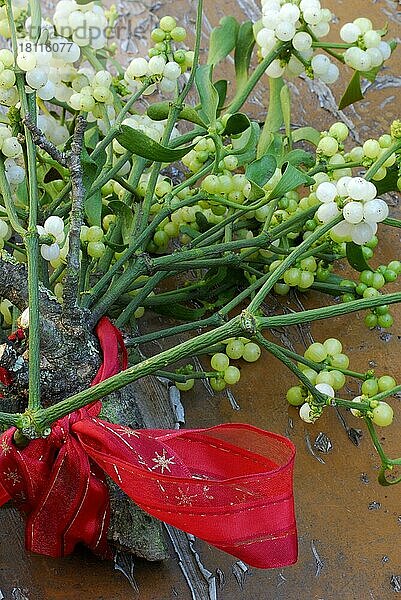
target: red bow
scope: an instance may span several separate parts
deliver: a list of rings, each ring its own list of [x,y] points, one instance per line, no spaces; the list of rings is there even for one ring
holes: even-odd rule
[[[228,424],[202,430],[134,430],[107,422],[97,418],[102,403],[96,402],[88,408],[79,410],[55,423],[49,438],[32,441],[25,449],[19,450],[12,442],[14,429],[7,430],[0,439],[0,506],[12,497],[27,515],[26,545],[29,550],[55,557],[71,553],[78,542],[82,542],[98,554],[105,555],[107,551],[106,537],[109,520],[109,501],[104,472],[108,475],[145,511],[161,520],[199,537],[253,566],[264,568],[281,567],[295,562],[297,558],[297,541],[292,488],[292,474],[295,450],[293,444],[284,437],[243,424]],[[104,362],[94,381],[98,382],[125,368],[126,354],[120,332],[104,317],[96,329],[103,350]]]

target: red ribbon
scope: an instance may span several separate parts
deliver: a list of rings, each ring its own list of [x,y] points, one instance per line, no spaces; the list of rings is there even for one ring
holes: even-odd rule
[[[97,402],[56,422],[49,437],[32,441],[25,449],[19,450],[13,442],[14,429],[9,429],[0,438],[0,506],[12,498],[27,516],[26,531],[26,546],[28,550],[55,557],[71,553],[78,542],[82,542],[98,554],[105,556],[107,552],[107,530],[109,522],[109,500],[105,472],[145,511],[163,521],[192,534],[256,567],[265,568],[280,567],[294,563],[297,558],[297,540],[292,487],[292,477],[295,449],[292,443],[284,437],[245,424],[230,424],[196,430],[134,430],[98,419],[101,403]],[[103,363],[93,383],[103,380],[126,366],[126,352],[120,332],[104,317],[98,324],[97,333],[103,352]]]
[[[5,386],[11,385],[13,378],[9,371],[1,366],[0,369],[0,383]],[[9,336],[8,335],[8,340],[15,342],[19,342],[24,339],[25,335],[23,329],[19,328],[18,329]],[[3,397],[1,393],[0,392],[0,397]]]
[[[9,386],[12,382],[12,378],[8,370],[2,367],[0,367],[0,383],[6,386]],[[1,398],[1,393],[0,396]]]

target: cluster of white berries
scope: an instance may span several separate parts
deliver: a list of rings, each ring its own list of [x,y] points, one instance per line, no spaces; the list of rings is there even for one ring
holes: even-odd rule
[[[4,48],[0,50],[0,103],[6,106],[14,106],[18,101],[18,93],[15,85],[16,79],[14,71],[14,58],[13,53],[9,50]]]
[[[318,412],[313,410],[313,407],[307,402],[303,403],[299,410],[299,415],[302,420],[307,423],[312,423],[316,421],[319,416]],[[324,383],[315,384],[315,388],[321,393],[326,395],[331,398],[335,398],[335,392],[332,386],[328,384]]]
[[[151,35],[151,39],[155,42],[155,46],[149,49],[149,58],[140,57],[134,58],[129,65],[124,76],[125,80],[131,89],[138,89],[138,84],[147,79],[151,82],[145,93],[147,95],[153,93],[158,86],[159,91],[165,94],[173,93],[177,87],[177,81],[181,74],[188,68],[192,66],[194,53],[190,51],[179,50],[173,51],[172,42],[182,42],[186,36],[186,32],[184,28],[178,27],[175,19],[170,16],[166,16],[161,19],[157,28],[152,31]]]
[[[357,146],[351,149],[349,156],[349,160],[358,162],[366,167],[368,167],[372,165],[374,161],[383,156],[383,154],[387,152],[393,141],[390,134],[385,134],[376,139],[371,138],[365,141],[362,146]],[[397,156],[394,152],[383,162],[381,166],[376,172],[372,178],[375,181],[379,181],[385,178],[387,174],[387,169],[393,166],[397,160]]]
[[[11,158],[7,158],[4,162],[5,172],[6,177],[11,187],[17,186],[24,181],[25,177],[25,171],[23,167],[19,165]]]
[[[177,86],[177,80],[182,73],[181,66],[173,60],[168,62],[163,54],[153,56],[148,59],[141,57],[134,58],[129,65],[124,76],[125,80],[129,83],[133,81],[138,82],[143,81],[146,77],[158,82],[159,88],[162,93],[170,93],[174,92]],[[148,94],[152,93],[157,88],[154,83],[146,92]]]
[[[64,125],[60,124],[60,122],[50,114],[44,115],[39,115],[37,119],[37,124],[42,133],[46,135],[47,139],[56,146],[62,145],[66,143],[69,137],[68,128]]]
[[[112,75],[104,69],[94,73],[90,69],[86,73],[84,68],[78,72],[78,76],[72,81],[72,87],[75,93],[70,96],[69,103],[74,110],[81,110],[87,112],[95,111],[95,116],[100,118],[99,109],[102,110],[97,104],[106,105],[112,105],[114,100],[113,94],[110,88],[112,81]]]
[[[16,159],[22,156],[22,147],[16,136],[13,136],[10,128],[4,124],[0,124],[0,149],[3,155],[7,158]]]
[[[335,182],[323,182],[316,188],[316,197],[322,203],[317,212],[317,216],[324,224],[339,215],[341,209],[344,220],[333,228],[330,233],[331,237],[336,241],[352,241],[356,244],[362,245],[370,241],[377,230],[377,224],[387,218],[389,211],[386,202],[377,197],[377,191],[374,184],[360,177],[352,177],[346,176]]]
[[[86,4],[79,4],[72,0],[60,0],[56,6],[53,21],[58,34],[67,38],[71,38],[79,47],[90,46],[96,50],[103,48],[107,41],[105,32],[108,24],[106,16],[103,8],[94,2],[90,2]]]
[[[60,245],[65,241],[64,226],[64,222],[60,217],[54,216],[49,216],[46,220],[43,226],[37,226],[38,233],[41,235],[52,235],[55,241],[51,244],[41,244],[40,251],[43,258],[48,261],[53,261],[58,259],[60,255]]]
[[[6,178],[11,186],[15,186],[23,182],[25,178],[25,170],[15,162],[22,157],[23,153],[22,147],[16,136],[12,135],[10,128],[4,124],[0,124],[0,148],[1,152],[5,158],[4,163]]]
[[[47,33],[43,42],[34,43],[30,38],[31,26],[31,17],[27,18],[25,22],[26,37],[18,39],[16,66],[24,72],[27,85],[43,100],[50,100],[54,98],[59,101],[68,103],[72,108],[89,112],[99,103],[113,104],[113,97],[110,90],[111,76],[107,71],[100,72],[96,77],[92,69],[87,79],[84,73],[85,69],[77,70],[73,64],[81,58],[81,47],[89,45],[95,49],[103,48],[106,43],[105,31],[107,21],[102,8],[92,3],[81,5],[72,0],[61,0],[56,6],[53,23],[42,19],[41,31]],[[14,62],[13,53],[3,48],[0,52],[0,103],[7,106],[15,105],[18,100],[18,95],[15,85]],[[56,135],[57,138],[61,136],[60,129]]]
[[[311,34],[300,29],[306,25],[312,34],[320,38],[328,34],[332,17],[330,9],[322,8],[319,0],[262,0],[262,18],[259,29],[256,35],[256,41],[260,49],[261,56],[265,57],[276,46],[277,42],[291,42],[293,47],[304,61],[309,61],[313,55],[312,44],[313,40]],[[265,71],[271,77],[280,77],[285,73],[289,76],[298,76],[305,70],[304,64],[296,56],[292,55],[287,64],[279,59],[274,60]],[[314,73],[327,83],[333,83],[338,77],[338,68],[328,59],[324,63],[318,58],[312,66]]]
[[[280,77],[284,74],[290,77],[299,75],[305,71],[305,66],[311,65],[306,70],[308,74],[317,77],[325,83],[332,84],[338,79],[339,69],[325,53],[314,54],[313,46],[313,37],[322,38],[329,33],[332,14],[330,10],[322,7],[319,0],[262,0],[262,20],[255,25],[256,41],[259,47],[262,58],[266,57],[275,47],[278,42],[291,42],[293,50],[289,60],[277,58],[267,68],[266,72],[271,78]],[[383,31],[373,29],[372,22],[366,18],[359,18],[351,23],[346,23],[341,29],[340,34],[342,41],[353,45],[344,52],[344,59],[346,64],[357,71],[368,71],[373,68],[381,66],[391,55],[391,46],[386,42],[382,40]]]
[[[344,59],[347,65],[358,71],[369,71],[370,69],[379,67],[391,56],[391,48],[389,44],[382,40],[383,33],[377,30],[374,30],[372,22],[367,18],[362,17],[344,25],[340,31],[340,36],[343,41],[348,44],[358,44],[347,49],[344,54]]]
[[[28,86],[37,92],[37,96],[43,100],[50,100],[55,97],[61,101],[65,101],[70,96],[71,92],[66,85],[59,85],[66,81],[70,81],[74,77],[76,72],[72,64],[78,60],[80,56],[80,49],[75,43],[63,38],[57,37],[53,37],[45,44],[33,44],[29,38],[22,39],[18,41],[18,46],[17,65],[25,74],[26,82]]]
[[[339,70],[336,64],[331,61],[327,55],[323,54],[317,54],[312,57],[311,66],[313,70],[314,77],[318,78],[322,81],[327,84],[333,84],[338,79],[339,75]]]

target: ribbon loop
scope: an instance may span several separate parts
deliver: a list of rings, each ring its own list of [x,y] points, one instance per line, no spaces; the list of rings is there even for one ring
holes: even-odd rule
[[[26,531],[26,545],[29,550],[56,557],[71,553],[78,542],[82,542],[102,557],[107,554],[107,531],[110,515],[108,491],[105,481],[105,474],[111,477],[136,504],[153,516],[196,536],[254,566],[262,568],[281,567],[295,562],[297,557],[297,540],[292,485],[295,449],[292,442],[282,436],[242,424],[226,424],[203,430],[135,430],[98,419],[101,402],[96,402],[56,422],[48,438],[33,441],[20,451],[13,443],[14,429],[10,429],[0,437],[0,506],[12,497],[27,516]],[[127,366],[127,355],[121,334],[108,319],[102,317],[96,329],[103,353],[103,363],[92,384],[111,376]]]

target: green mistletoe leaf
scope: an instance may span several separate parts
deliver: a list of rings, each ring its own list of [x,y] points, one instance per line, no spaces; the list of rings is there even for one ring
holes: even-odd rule
[[[251,122],[250,127],[246,130],[237,138],[232,138],[233,150],[230,154],[237,155],[241,166],[248,163],[255,159],[256,149],[260,131],[259,125],[255,122]]]
[[[212,65],[200,65],[197,69],[195,75],[195,82],[199,95],[201,106],[200,114],[207,124],[211,125],[215,125],[220,100],[218,92],[212,81],[212,75],[213,69]]]
[[[223,133],[228,136],[232,135],[236,135],[242,133],[250,127],[250,121],[246,114],[240,113],[235,113],[228,118],[225,128]]]
[[[218,114],[223,109],[227,94],[228,87],[228,83],[227,80],[222,79],[217,81],[213,84],[216,89],[218,93],[219,99],[218,110]]]
[[[292,133],[292,138],[293,142],[306,141],[310,143],[315,146],[317,146],[320,140],[321,135],[319,131],[318,131],[312,127],[306,126],[308,127],[303,127],[296,130]]]
[[[242,88],[246,83],[248,79],[248,73],[253,50],[255,43],[255,38],[253,32],[253,25],[251,21],[247,21],[242,23],[239,29],[236,44],[234,57],[236,77],[237,89]]]
[[[355,72],[345,92],[340,101],[339,105],[339,109],[341,110],[350,105],[364,98],[361,88],[361,75],[359,71],[355,71]]]
[[[288,162],[281,167],[282,177],[270,194],[270,199],[282,197],[286,193],[295,189],[302,185],[305,186],[305,185],[309,186],[315,183],[314,179],[309,176],[305,173]]]
[[[116,137],[117,141],[125,148],[136,155],[157,162],[170,163],[179,160],[189,152],[194,146],[176,149],[171,149],[164,146],[152,139],[142,132],[135,129],[127,125],[120,125],[120,132]]]
[[[386,177],[378,181],[373,181],[379,195],[382,194],[395,191],[399,192],[397,184],[399,177],[398,167],[395,165],[387,170]]]
[[[158,121],[167,119],[170,109],[170,102],[160,102],[151,105],[148,107],[147,112],[148,116],[153,120]],[[197,110],[189,106],[184,106],[179,114],[179,118],[198,125],[205,128],[207,127],[203,120],[201,118]]]
[[[371,270],[371,268],[364,257],[362,249],[362,246],[358,245],[353,242],[346,243],[346,251],[347,259],[349,263],[353,268],[359,272],[366,270]]]
[[[294,166],[297,166],[302,164],[309,168],[311,168],[315,163],[315,158],[313,154],[304,150],[300,149],[296,149],[291,151],[286,155],[285,160]]]
[[[272,155],[265,155],[259,159],[254,161],[247,166],[245,174],[248,180],[256,184],[261,187],[267,183],[271,178],[275,172],[277,165],[276,158]]]
[[[132,209],[123,202],[118,200],[114,200],[109,202],[108,207],[112,210],[114,214],[118,215],[121,223],[121,233],[123,240],[124,244],[128,244],[132,241],[132,237],[134,228],[134,217]]]
[[[225,16],[220,21],[219,26],[213,29],[210,35],[210,41],[208,58],[207,63],[210,65],[215,65],[228,56],[228,55],[234,48],[236,43],[239,27],[239,25],[235,18],[231,16]]]

